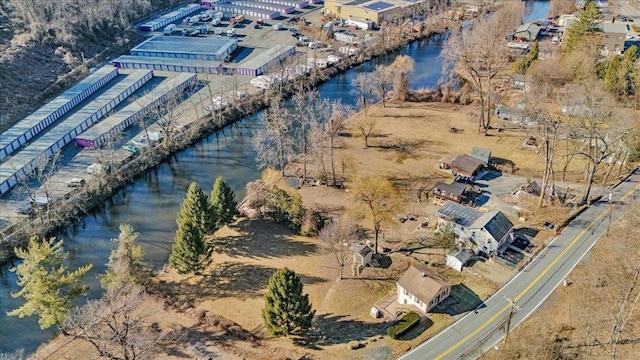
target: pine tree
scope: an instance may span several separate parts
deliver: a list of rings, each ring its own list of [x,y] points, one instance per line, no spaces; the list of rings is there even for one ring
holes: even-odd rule
[[[192,182],[189,187],[182,203],[181,208],[177,216],[177,223],[179,224],[187,218],[193,220],[204,234],[210,234],[214,232],[217,221],[214,214],[211,213],[209,206],[209,199],[207,195],[196,182]]]
[[[202,269],[207,265],[206,260],[208,256],[207,250],[207,246],[204,240],[204,235],[196,223],[190,219],[184,219],[184,221],[178,225],[178,227],[169,260],[170,265],[180,274],[199,274]]]
[[[204,259],[207,252],[207,248],[204,237],[211,229],[215,229],[216,221],[210,210],[208,197],[195,182],[191,182],[177,218],[178,228],[176,232],[175,240],[170,257],[170,265],[176,269],[180,274],[193,273],[197,273],[205,267]]]
[[[18,276],[17,284],[22,287],[20,291],[11,294],[12,297],[23,297],[26,301],[22,306],[7,313],[8,316],[17,316],[21,319],[25,316],[38,315],[41,329],[45,329],[54,325],[61,326],[68,312],[75,306],[71,302],[76,298],[85,294],[88,290],[88,286],[82,282],[82,278],[92,267],[91,263],[69,273],[63,263],[67,255],[63,249],[63,241],[58,241],[54,238],[40,242],[36,237],[31,237],[26,249],[20,248],[15,249],[16,256],[23,260],[19,265],[10,269]]]
[[[144,251],[140,245],[134,245],[140,234],[135,232],[132,226],[127,224],[121,224],[119,237],[111,240],[117,243],[117,248],[111,251],[108,264],[106,265],[107,269],[104,275],[100,277],[101,286],[106,290],[113,289],[119,289],[126,285],[144,285],[148,280],[151,275],[151,266],[144,261]]]
[[[210,211],[215,214],[218,227],[230,224],[233,220],[236,213],[237,202],[235,198],[235,194],[222,177],[218,177],[215,182],[209,199],[210,203]]]
[[[603,31],[601,25],[602,14],[594,2],[588,1],[585,6],[580,12],[578,20],[572,23],[563,39],[563,43],[567,49],[572,50],[576,48],[579,43],[585,39],[585,36]]]
[[[263,317],[268,333],[274,336],[289,335],[295,332],[304,333],[310,329],[315,312],[312,308],[307,295],[302,295],[303,285],[299,276],[293,271],[286,268],[282,268],[277,270],[270,278],[268,287],[265,297],[265,306],[262,312]]]

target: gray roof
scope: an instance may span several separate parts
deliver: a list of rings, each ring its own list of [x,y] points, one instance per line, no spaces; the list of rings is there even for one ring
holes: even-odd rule
[[[513,226],[511,222],[502,212],[498,211],[491,211],[484,213],[470,226],[473,228],[483,228],[495,239],[499,241],[501,239],[506,235]]]
[[[533,23],[527,23],[521,25],[516,29],[515,33],[517,34],[522,32],[526,32],[535,36],[532,36],[535,38],[541,29],[540,26]]]
[[[225,54],[228,48],[237,45],[238,39],[224,39],[205,37],[190,37],[168,36],[153,36],[130,50],[132,54],[139,52],[137,51],[146,52],[172,53],[181,54],[212,54],[221,55]]]
[[[198,60],[177,58],[157,57],[141,56],[127,55],[123,55],[113,60],[113,62],[139,64],[168,65],[174,66],[189,67],[200,68],[204,67],[213,68],[217,68],[223,63],[219,61],[210,61],[212,60],[204,61]]]
[[[462,183],[456,182],[454,181],[453,183],[449,184],[442,182],[437,182],[435,186],[437,189],[445,191],[452,194],[457,195],[459,196],[463,194],[467,187],[467,185]]]
[[[486,164],[489,164],[492,152],[491,150],[483,148],[477,147],[473,147],[470,156],[477,159],[482,161]]]
[[[465,250],[461,249],[458,249],[447,255],[453,257],[459,260],[463,265],[467,263],[471,257],[471,254]]]
[[[600,25],[603,32],[608,33],[628,33],[632,30],[631,29],[630,25],[627,23],[617,22],[619,23],[601,23]]]
[[[295,47],[292,45],[277,45],[246,61],[237,67],[247,69],[256,70],[260,68],[281,56],[285,55],[293,49],[295,52]]]
[[[459,204],[451,201],[447,201],[443,207],[439,209],[437,213],[442,217],[451,218],[455,218],[455,223],[466,227],[470,226],[476,222],[484,213],[470,207]]]

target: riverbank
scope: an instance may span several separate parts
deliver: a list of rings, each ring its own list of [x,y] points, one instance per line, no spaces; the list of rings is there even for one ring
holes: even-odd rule
[[[5,263],[13,258],[13,248],[24,245],[30,236],[36,235],[43,238],[54,235],[87,214],[92,212],[117,191],[123,188],[176,153],[227,127],[268,106],[270,94],[280,89],[272,89],[264,93],[253,95],[234,106],[225,109],[221,119],[215,113],[215,122],[211,115],[206,115],[193,122],[187,130],[179,135],[171,145],[166,147],[156,146],[150,151],[146,151],[128,163],[120,164],[121,168],[101,178],[90,186],[76,189],[61,201],[51,203],[47,212],[31,221],[20,222],[0,244],[0,263]],[[383,46],[375,46],[357,56],[344,59],[336,66],[314,73],[305,79],[309,86],[317,86],[335,76],[374,58],[390,53],[412,42],[436,36],[452,26],[459,25],[457,22],[433,24],[418,33],[412,33],[400,38],[396,43],[388,42]],[[294,91],[291,83],[286,85],[281,89],[287,95]]]

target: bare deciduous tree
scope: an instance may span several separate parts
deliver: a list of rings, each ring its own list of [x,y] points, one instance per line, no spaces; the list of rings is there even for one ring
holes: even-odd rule
[[[352,248],[359,239],[358,230],[354,224],[341,219],[330,223],[323,228],[318,235],[321,247],[333,255],[340,270],[340,275],[339,279],[343,280],[343,271],[349,258],[352,254]]]
[[[293,143],[292,136],[293,134],[292,123],[289,112],[285,109],[282,99],[274,99],[268,109],[261,117],[260,126],[253,134],[252,140],[253,146],[257,154],[257,160],[259,169],[274,168],[280,171],[283,177],[285,168],[293,154]]]
[[[376,89],[374,85],[375,80],[373,75],[369,73],[365,72],[360,72],[355,77],[352,82],[352,92],[357,98],[357,103],[360,108],[366,117],[368,113],[369,107],[375,102],[377,98],[376,93]]]
[[[362,136],[364,141],[365,147],[369,147],[369,138],[374,135],[377,130],[378,118],[361,114],[351,119],[352,125],[358,133]]]
[[[160,332],[154,327],[149,318],[152,314],[152,310],[146,306],[149,299],[147,294],[139,287],[126,286],[120,289],[108,290],[99,300],[90,300],[83,306],[72,312],[63,326],[70,337],[86,341],[92,345],[101,356],[111,359],[133,360],[150,359],[156,355],[161,337]]]
[[[493,111],[492,99],[495,85],[495,78],[504,68],[509,60],[509,55],[505,35],[519,24],[524,12],[524,6],[519,2],[508,2],[495,13],[489,16],[478,17],[473,25],[468,28],[463,28],[451,34],[444,46],[441,55],[444,60],[443,64],[446,72],[450,75],[455,75],[463,79],[471,85],[479,99],[480,111],[478,125],[478,132],[485,132],[490,128]]]

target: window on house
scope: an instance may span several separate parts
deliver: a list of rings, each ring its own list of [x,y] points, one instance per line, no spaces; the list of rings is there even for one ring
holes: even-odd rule
[[[418,299],[416,299],[416,303],[419,305],[421,305],[421,301]]]

